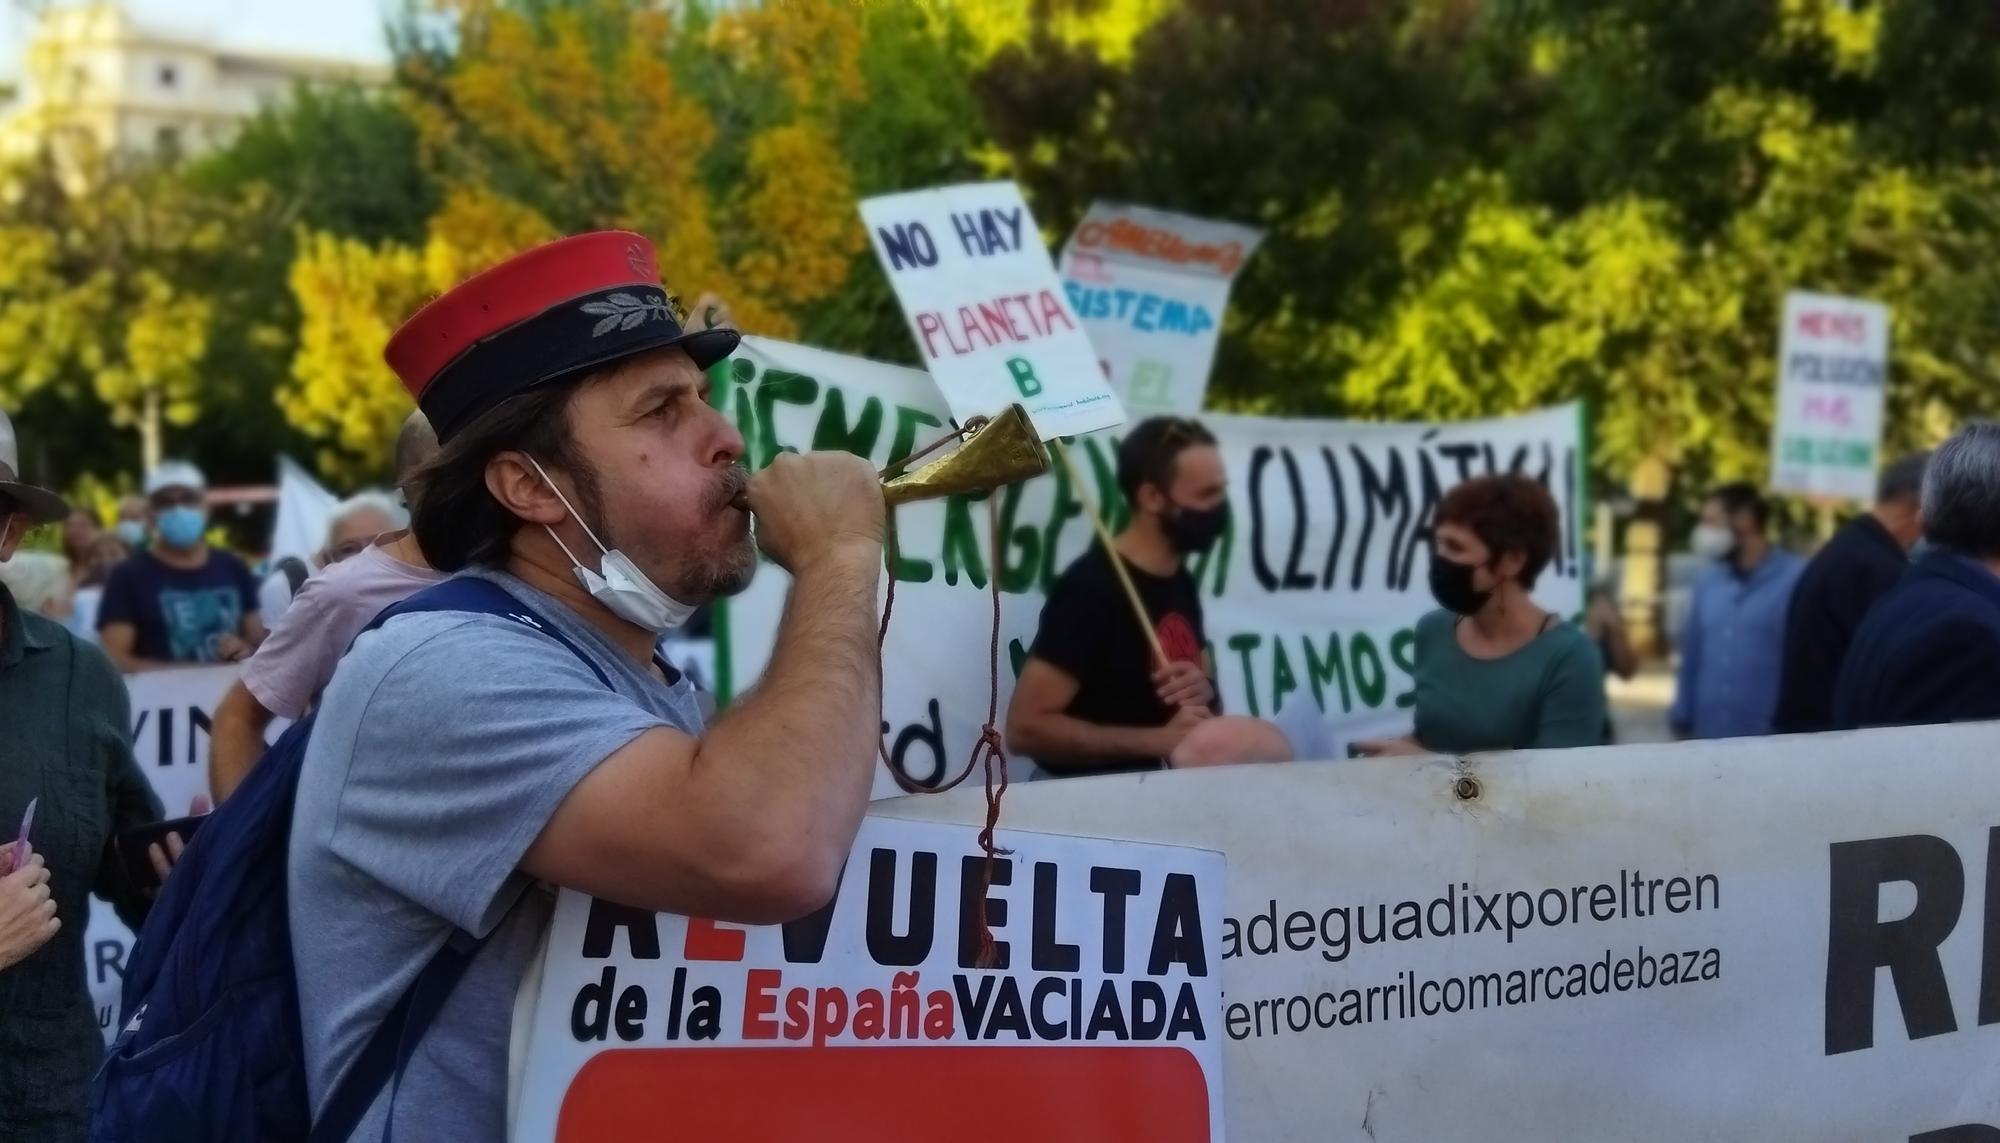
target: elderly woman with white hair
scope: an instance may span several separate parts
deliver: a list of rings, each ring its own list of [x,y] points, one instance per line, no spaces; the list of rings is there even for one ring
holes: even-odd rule
[[[330,516],[325,544],[307,560],[288,555],[273,561],[272,570],[260,588],[259,601],[267,626],[273,626],[283,617],[307,578],[365,550],[376,538],[407,526],[407,512],[392,495],[369,489],[337,503]]]
[[[330,517],[327,540],[321,554],[322,569],[359,554],[379,537],[408,526],[408,514],[396,498],[385,492],[371,490],[359,493],[339,503]]]

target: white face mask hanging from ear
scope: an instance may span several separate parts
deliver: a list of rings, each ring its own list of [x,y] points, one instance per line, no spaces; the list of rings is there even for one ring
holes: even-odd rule
[[[552,529],[545,525],[545,529],[572,562],[577,580],[591,596],[620,618],[657,635],[684,624],[696,608],[673,598],[658,587],[620,551],[606,548],[533,456],[529,456],[530,463],[601,552],[601,574],[582,565]]]

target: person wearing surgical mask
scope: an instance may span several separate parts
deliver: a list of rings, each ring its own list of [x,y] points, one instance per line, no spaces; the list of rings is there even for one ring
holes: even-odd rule
[[[167,461],[148,474],[145,484],[153,541],[146,550],[119,564],[108,577],[98,609],[97,626],[103,648],[122,672],[132,673],[183,664],[237,661],[249,657],[266,633],[259,609],[257,581],[246,564],[234,554],[213,549],[207,544],[206,481],[199,469],[184,461]]]
[[[1012,695],[1005,734],[1008,750],[1031,757],[1049,777],[1159,769],[1189,732],[1217,713],[1199,593],[1184,561],[1208,552],[1228,528],[1227,474],[1213,435],[1195,420],[1159,416],[1135,425],[1119,445],[1116,477],[1131,511],[1130,522],[1115,538],[1115,556],[1095,543],[1062,573],[1050,590],[1029,656]],[[1119,581],[1111,559],[1121,561],[1141,600],[1165,662],[1159,661]]]
[[[1414,646],[1414,737],[1354,744],[1356,753],[1368,756],[1423,753],[1463,754],[1489,750],[1566,748],[1601,744],[1607,712],[1599,650],[1582,629],[1536,603],[1532,592],[1561,542],[1558,509],[1544,485],[1522,475],[1501,475],[1467,480],[1452,489],[1439,504],[1428,580],[1439,609],[1417,621]]]
[[[1428,579],[1437,608],[1417,621],[1413,642],[1413,735],[1351,742],[1350,754],[1365,757],[1597,746],[1604,738],[1606,707],[1599,650],[1584,630],[1535,603],[1532,592],[1560,545],[1559,512],[1547,488],[1524,475],[1504,475],[1470,479],[1452,488],[1438,505]],[[1329,719],[1308,702],[1286,704],[1272,720],[1221,716],[1196,726],[1171,756],[1175,768],[1337,758],[1342,742]]]
[[[738,345],[734,329],[685,327],[647,238],[601,231],[536,247],[460,284],[415,313],[388,342],[385,356],[435,430],[440,449],[408,482],[412,533],[427,565],[449,577],[353,640],[316,704],[298,777],[288,864],[292,939],[308,1084],[320,1132],[360,1142],[405,1139],[497,1139],[507,1136],[509,1012],[552,921],[556,886],[649,914],[661,911],[757,925],[792,921],[826,905],[853,846],[876,770],[881,703],[877,640],[885,507],[879,479],[864,457],[784,452],[752,476],[736,424],[711,402],[710,374]],[[660,639],[695,608],[741,591],[759,571],[759,549],[790,576],[789,594],[762,675],[713,721],[693,684],[659,654]],[[440,948],[460,932],[486,937],[392,1080],[362,1091],[349,1086],[369,1043],[395,1044],[395,1007]],[[255,795],[256,768],[237,798]],[[328,1112],[355,1109],[359,1125]]]
[[[1774,545],[1768,536],[1769,506],[1754,486],[1736,482],[1716,489],[1704,502],[1690,547],[1706,564],[1695,581],[1689,613],[1678,641],[1679,662],[1675,697],[1668,716],[1673,731],[1682,738],[1727,738],[1772,734],[1781,684],[1787,614],[1806,561]]]
[[[131,553],[145,549],[149,539],[148,524],[150,514],[147,499],[139,496],[126,496],[119,501],[116,518],[112,531]]]

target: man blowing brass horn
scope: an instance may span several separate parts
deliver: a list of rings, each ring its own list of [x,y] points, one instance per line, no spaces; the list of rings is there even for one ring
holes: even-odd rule
[[[785,455],[750,477],[737,429],[708,403],[705,371],[737,347],[733,329],[683,330],[644,237],[600,232],[541,246],[471,280],[421,309],[391,340],[386,355],[438,432],[442,451],[414,480],[412,529],[429,563],[443,571],[496,586],[520,606],[500,615],[441,610],[398,615],[357,641],[329,683],[306,752],[291,840],[291,920],[312,1099],[322,1118],[343,1075],[428,960],[455,931],[486,938],[396,1083],[373,1093],[355,1139],[381,1139],[393,1105],[397,1135],[413,1139],[496,1139],[504,1136],[509,1010],[559,885],[637,907],[758,924],[791,920],[828,901],[867,804],[880,715],[876,639],[885,497],[869,464],[846,454]],[[758,547],[794,578],[775,648],[759,686],[706,726],[690,684],[656,655],[656,640],[700,605],[744,589],[756,568]]]

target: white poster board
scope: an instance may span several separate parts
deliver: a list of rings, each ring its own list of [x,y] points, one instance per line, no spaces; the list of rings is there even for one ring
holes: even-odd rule
[[[1083,433],[1121,423],[1125,416],[1100,369],[1096,354],[1057,277],[1036,224],[1015,183],[991,182],[881,196],[861,202],[861,213],[874,247],[904,310],[924,360],[956,420],[995,415],[1015,403],[1023,404],[1042,439]]]
[[[1477,757],[1468,764],[1404,759],[1246,767],[1028,785],[1007,792],[1002,828],[1070,831],[1217,848],[1227,857],[1229,915],[1222,927],[1229,1134],[1266,1143],[1430,1143],[1437,1140],[1781,1140],[1974,1143],[2000,1136],[2000,804],[1991,794],[2000,727],[1990,724],[1662,746],[1634,746]],[[974,792],[879,803],[876,814],[983,822],[985,802]]]
[[[1269,716],[1298,703],[1314,703],[1332,719],[1336,739],[1409,732],[1415,621],[1436,606],[1428,589],[1429,534],[1436,501],[1467,476],[1517,469],[1546,483],[1559,507],[1562,543],[1537,585],[1537,601],[1561,615],[1582,613],[1587,531],[1580,406],[1568,406],[1501,420],[1434,425],[1208,416],[1202,420],[1218,439],[1231,482],[1233,524],[1211,555],[1189,564],[1200,591],[1210,652],[1227,712]],[[918,784],[933,785],[964,768],[988,711],[989,572],[995,563],[984,500],[955,497],[898,509],[898,589],[884,657],[886,741],[892,762]],[[782,449],[847,449],[882,465],[938,432],[948,415],[922,372],[751,337],[731,362],[725,405],[743,432],[753,469]],[[1061,467],[1002,495],[1000,718],[1034,635],[1048,584],[1095,539]],[[738,694],[758,677],[774,643],[788,579],[767,563],[746,593],[730,601],[718,635],[722,691]],[[1115,482],[1114,433],[1080,439],[1072,450],[1091,483],[1091,499],[1113,514],[1123,510]],[[878,775],[877,795],[900,792],[887,772]]]
[[[1793,291],[1786,295],[1778,365],[1779,387],[1772,456],[1773,490],[1821,498],[1872,502],[1880,460],[1887,367],[1890,311],[1886,306],[1864,300]]]
[[[229,664],[153,671],[125,676],[133,723],[134,752],[140,768],[160,800],[167,819],[188,816],[197,796],[208,797],[209,728],[216,706],[239,675],[239,664]],[[119,1013],[124,967],[136,936],[124,925],[110,905],[93,896],[85,937],[86,975],[101,1029],[108,1044],[122,1027]]]
[[[1114,391],[1133,415],[1198,414],[1203,406],[1231,286],[1241,267],[1262,240],[1262,232],[1249,227],[1124,204],[1095,203],[1062,249],[1060,264],[1064,287],[1095,347]]]
[[[927,1143],[964,1133],[970,1116],[979,1123],[972,1137],[1206,1143],[1223,1138],[1218,924],[1223,862],[1208,851],[1006,831],[997,841],[1010,852],[989,866],[969,828],[868,820],[829,907],[790,925],[749,928],[619,907],[568,891],[559,896],[526,1043],[514,1134],[517,1143],[625,1139],[864,1139],[876,1143]],[[981,899],[996,959],[982,959]]]
[[[300,464],[281,454],[278,459],[278,499],[269,554],[272,563],[288,556],[306,560],[325,547],[330,523],[338,498],[320,484]]]

